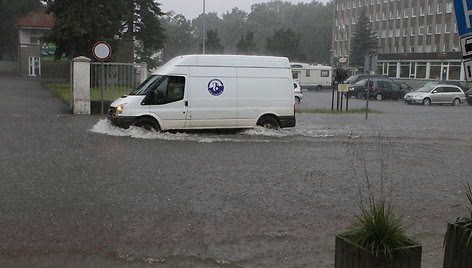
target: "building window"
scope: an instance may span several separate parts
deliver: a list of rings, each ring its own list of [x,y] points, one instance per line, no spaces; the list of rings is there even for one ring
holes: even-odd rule
[[[383,29],[382,32],[382,38],[386,38],[386,34],[387,34],[385,29]]]
[[[437,24],[436,27],[436,34],[441,34],[441,30],[443,25],[441,24]]]
[[[437,14],[442,14],[442,10],[441,7],[442,9],[441,3],[438,3],[437,6]]]
[[[410,52],[413,53],[415,52],[415,47],[414,46],[410,46]]]
[[[397,15],[397,17],[396,15],[397,19],[401,19],[401,12],[402,11],[398,10],[396,11]]]
[[[433,32],[432,28],[432,25],[428,25],[427,28],[427,35],[432,35],[432,30]]]
[[[383,20],[386,20],[387,18],[386,12],[384,12],[382,13],[383,17]]]
[[[432,5],[428,5],[428,15],[433,15],[434,13]]]
[[[369,15],[369,22],[373,22],[373,17],[372,13],[370,14]]]
[[[419,26],[418,31],[418,35],[420,36],[424,35],[424,26]]]
[[[395,35],[396,37],[400,37],[401,35],[401,29],[399,28],[398,27],[395,31]]]
[[[448,2],[447,4],[446,2],[446,13],[452,13],[453,5],[453,3],[452,2]]]
[[[408,36],[408,28],[403,28],[403,36],[406,36],[404,37]]]
[[[393,29],[389,29],[389,37],[393,37]]]
[[[419,9],[419,14],[420,16],[424,16],[425,15],[424,11],[424,7],[422,6],[420,6]]]
[[[380,21],[379,14],[380,13],[376,13],[376,21]]]
[[[417,13],[416,9],[418,9],[416,7],[412,7],[411,10],[411,17],[416,17],[416,11]]]
[[[394,19],[394,15],[392,11],[389,12],[389,17],[390,19]]]
[[[338,2],[336,5],[336,11],[340,11],[340,7]]]
[[[444,33],[450,33],[450,29],[451,31],[450,27],[450,23],[446,23],[445,25],[444,23]]]
[[[416,34],[416,27],[411,27],[410,30],[411,28],[410,34],[411,36],[415,36]]]
[[[30,38],[30,44],[40,44],[40,42],[41,36],[33,35],[31,35]]]
[[[351,3],[349,0],[347,3],[347,9],[349,10],[351,7]]]
[[[416,78],[426,78],[426,70],[427,64],[424,62],[418,62],[416,65]]]
[[[392,62],[388,63],[388,74],[386,74],[390,77],[397,77],[397,63],[395,62]]]
[[[409,14],[407,13],[409,13],[409,9],[407,8],[405,8],[404,11],[404,18],[408,18]]]

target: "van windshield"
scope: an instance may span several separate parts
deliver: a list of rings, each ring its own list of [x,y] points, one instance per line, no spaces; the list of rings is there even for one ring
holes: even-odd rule
[[[160,81],[161,80],[163,76],[159,75],[151,75],[136,89],[132,91],[129,95],[146,95],[148,90],[152,84],[153,84]]]

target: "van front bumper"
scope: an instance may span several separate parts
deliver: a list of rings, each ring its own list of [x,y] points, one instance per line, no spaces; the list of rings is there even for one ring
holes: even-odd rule
[[[132,116],[107,116],[108,120],[111,121],[112,125],[127,129],[128,128],[132,125],[136,119],[136,117]]]
[[[280,116],[279,119],[279,124],[281,128],[291,127],[295,127],[296,123],[296,119],[295,116]]]

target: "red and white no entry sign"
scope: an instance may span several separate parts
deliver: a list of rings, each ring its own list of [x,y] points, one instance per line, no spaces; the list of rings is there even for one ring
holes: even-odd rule
[[[93,56],[98,60],[103,60],[101,61],[108,59],[111,55],[111,46],[106,42],[100,41],[95,44],[93,48]]]

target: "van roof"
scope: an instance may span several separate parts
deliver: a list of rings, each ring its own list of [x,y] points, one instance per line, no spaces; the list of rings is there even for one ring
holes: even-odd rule
[[[185,55],[181,56],[177,56],[164,65],[163,67],[169,64],[175,66],[203,66],[226,67],[253,67],[260,68],[264,67],[273,68],[290,68],[290,65],[288,59],[284,57],[262,56],[254,56],[232,55]]]

